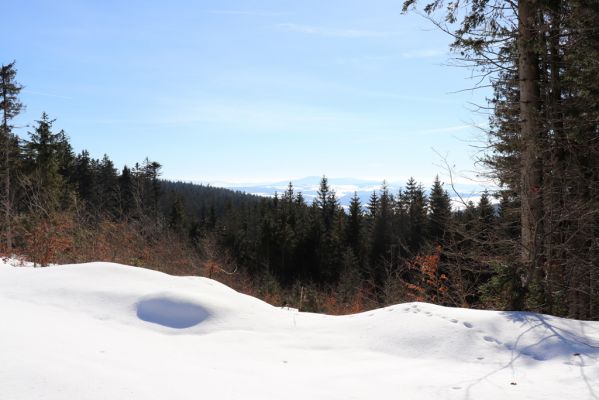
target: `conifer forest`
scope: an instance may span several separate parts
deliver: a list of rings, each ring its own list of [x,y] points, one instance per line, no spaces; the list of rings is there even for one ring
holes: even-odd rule
[[[343,207],[323,174],[316,199],[308,201],[293,185],[269,198],[212,186],[163,179],[161,160],[130,160],[126,166],[117,168],[108,153],[98,160],[85,151],[75,152],[70,139],[78,133],[61,131],[61,116],[43,114],[18,134],[13,120],[22,112],[21,90],[28,85],[18,77],[19,61],[4,53],[0,73],[0,255],[21,255],[42,266],[57,263],[108,261],[147,267],[178,275],[207,276],[278,306],[285,305],[305,311],[348,314],[407,301],[420,301],[449,306],[502,310],[524,310],[586,320],[599,320],[599,2],[586,0],[534,0],[424,1],[406,0],[403,5],[404,13],[423,13],[435,27],[452,35],[452,56],[460,66],[470,68],[493,92],[487,103],[477,107],[488,115],[487,144],[477,164],[480,173],[495,181],[498,187],[482,193],[476,202],[461,199],[454,193],[451,181],[435,178],[432,186],[410,179],[401,190],[391,190],[385,182],[363,203],[356,193],[348,207]],[[403,173],[418,176],[417,165]]]

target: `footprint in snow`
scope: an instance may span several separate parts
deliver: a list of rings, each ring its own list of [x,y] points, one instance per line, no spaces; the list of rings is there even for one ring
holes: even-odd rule
[[[491,343],[502,344],[500,341],[490,336],[484,336],[483,339],[484,340]]]
[[[459,321],[456,319],[451,319],[450,322],[454,323],[458,323]]]
[[[467,328],[472,328],[473,326],[474,325],[468,322],[464,322],[463,325]]]
[[[477,360],[482,361],[480,360],[484,360],[484,357],[477,357]]]

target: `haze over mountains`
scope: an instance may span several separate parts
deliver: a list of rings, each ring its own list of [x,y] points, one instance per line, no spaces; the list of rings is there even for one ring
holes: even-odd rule
[[[262,196],[273,196],[277,193],[281,194],[287,189],[290,182],[292,183],[295,191],[303,194],[307,202],[311,203],[316,196],[322,176],[309,176],[303,178],[271,182],[240,183],[222,182],[212,182],[212,186],[228,188]],[[373,191],[377,191],[381,188],[383,181],[361,179],[355,178],[331,178],[327,177],[329,185],[334,190],[342,206],[348,206],[352,195],[356,192],[365,206]],[[455,192],[449,181],[442,180],[445,188],[454,201],[454,206],[459,208],[461,203],[459,199],[460,195],[466,201],[470,200],[477,202],[485,186],[475,183],[454,183]],[[395,196],[400,189],[405,187],[407,181],[386,181],[390,191]],[[432,184],[432,182],[422,182],[423,186],[428,190]]]

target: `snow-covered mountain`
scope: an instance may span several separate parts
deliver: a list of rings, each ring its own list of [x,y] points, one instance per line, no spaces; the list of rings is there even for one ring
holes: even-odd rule
[[[291,179],[287,181],[237,184],[225,182],[216,182],[212,183],[213,186],[224,187],[264,196],[274,196],[276,192],[280,194],[286,190],[290,182],[292,182],[295,192],[302,192],[307,202],[311,203],[316,196],[322,177],[316,176],[311,176],[298,179]],[[368,180],[351,178],[327,178],[330,186],[336,193],[337,197],[340,201],[341,205],[345,206],[349,205],[350,200],[355,191],[360,198],[363,204],[367,204],[369,198],[373,191],[377,191],[381,188],[383,181]],[[448,182],[445,186],[451,197],[458,201],[459,195],[467,201],[470,200],[477,202],[480,195],[484,189],[483,185],[472,183],[456,183],[454,186],[457,194]],[[397,194],[400,188],[405,187],[406,181],[392,181],[386,182],[392,194]],[[433,182],[422,182],[425,188],[429,189]]]
[[[454,399],[504,400],[509,399],[595,399],[599,393],[599,322],[578,321],[531,313],[482,311],[441,307],[423,303],[401,304],[356,315],[335,317],[273,307],[257,299],[239,293],[213,280],[197,277],[176,277],[145,269],[106,263],[95,263],[42,268],[16,267],[0,262],[0,399],[20,400],[39,399],[55,400],[72,399],[102,400],[203,399],[407,399],[411,400]]]

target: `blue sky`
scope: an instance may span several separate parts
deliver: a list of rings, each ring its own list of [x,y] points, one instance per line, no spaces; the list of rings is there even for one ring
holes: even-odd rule
[[[482,103],[488,91],[452,93],[473,86],[468,69],[449,66],[448,37],[419,15],[401,15],[401,1],[372,0],[284,1],[39,1],[3,0],[3,14],[11,17],[0,26],[3,37],[11,37],[0,46],[1,63],[17,60],[18,80],[26,86],[21,98],[28,108],[17,121],[22,125],[31,124],[44,111],[57,120],[54,127],[66,130],[76,150],[87,149],[97,158],[106,153],[120,166],[149,158],[163,163],[163,177],[208,182],[220,181],[239,182],[285,180],[311,175],[400,180],[412,175],[428,183],[441,170],[439,152],[461,171],[473,170],[474,146],[480,145],[481,134],[474,124],[485,124],[486,117],[471,112],[471,103]],[[23,127],[17,132],[23,136],[29,128]]]

